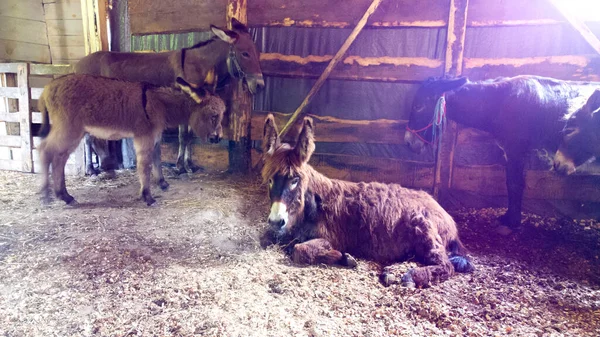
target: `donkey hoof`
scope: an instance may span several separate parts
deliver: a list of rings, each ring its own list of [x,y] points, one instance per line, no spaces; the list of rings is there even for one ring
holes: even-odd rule
[[[496,233],[502,236],[508,236],[513,233],[513,229],[510,228],[510,227],[503,225],[501,225],[496,228]]]
[[[168,190],[169,186],[170,186],[169,183],[164,180],[162,180],[158,182],[158,186],[160,187],[162,191],[164,191]]]
[[[410,270],[402,276],[401,282],[402,286],[409,288],[416,288],[416,284],[414,280],[412,275],[414,270],[410,269],[412,270]]]
[[[388,287],[393,284],[397,283],[397,279],[395,275],[391,273],[383,272],[380,276],[380,280],[382,284],[386,287]]]
[[[351,255],[347,253],[344,253],[343,257],[342,264],[343,265],[349,268],[356,268],[358,264],[355,258]]]
[[[65,203],[69,206],[75,207],[79,205],[79,203],[73,198],[72,197],[71,201]]]
[[[147,206],[153,206],[155,204],[156,200],[150,196],[147,196],[143,198],[144,202],[146,202]]]

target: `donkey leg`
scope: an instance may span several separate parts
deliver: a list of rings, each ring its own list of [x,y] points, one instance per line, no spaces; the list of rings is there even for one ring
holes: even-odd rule
[[[161,152],[161,145],[160,140],[156,142],[152,155],[153,163],[153,173],[157,180],[157,185],[162,189],[160,190],[166,191],[169,187],[169,183],[165,180],[162,169]]]
[[[201,166],[197,165],[193,162],[193,146],[194,134],[189,126],[188,126],[185,144],[184,165],[186,172],[191,173],[198,171],[202,171],[203,169]]]
[[[506,180],[508,195],[508,210],[500,219],[501,223],[512,228],[516,228],[520,226],[521,222],[521,211],[524,187],[525,187],[525,180],[524,173],[525,159],[527,152],[527,147],[523,146],[521,149],[507,150],[507,159]]]
[[[75,199],[69,194],[66,188],[65,177],[65,166],[69,156],[70,152],[65,150],[55,154],[52,162],[52,166],[53,170],[52,174],[55,193],[56,197],[62,200],[67,204],[71,204],[75,203]]]
[[[408,271],[402,278],[402,285],[410,287],[417,287],[422,288],[431,286],[447,280],[455,273],[454,267],[448,257],[445,248],[441,245],[437,245],[423,256],[421,258],[423,262],[428,266],[414,268]]]
[[[86,155],[86,175],[90,175],[91,176],[96,175],[100,172],[94,168],[93,159],[93,149],[92,151],[93,136],[86,134],[84,143]]]
[[[184,164],[185,160],[185,146],[187,130],[187,125],[179,125],[178,132],[178,138],[179,142],[178,147],[178,153],[176,165],[176,169],[179,174],[181,174],[185,172]]]
[[[137,170],[141,186],[140,193],[141,199],[146,202],[148,206],[149,206],[155,203],[155,199],[152,197],[150,189],[150,179],[152,168],[152,152],[153,152],[155,143],[152,137],[136,137],[134,140],[134,145],[137,156]]]
[[[330,265],[337,264],[344,265],[352,267],[356,266],[356,261],[348,254],[344,254],[337,250],[333,249],[331,245],[327,240],[318,238],[319,239],[314,239],[295,245],[292,252],[292,259],[295,263],[316,265],[314,264],[326,264]]]
[[[42,186],[40,191],[42,204],[50,204],[50,179],[49,175],[50,165],[53,160],[53,152],[49,151],[47,147],[47,140],[43,140],[40,144],[38,148],[40,158],[42,175]]]

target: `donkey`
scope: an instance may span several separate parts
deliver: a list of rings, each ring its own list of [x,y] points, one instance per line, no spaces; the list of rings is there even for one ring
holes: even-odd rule
[[[507,161],[506,180],[508,195],[508,211],[499,219],[503,225],[514,228],[521,225],[521,207],[525,183],[524,168],[527,155],[531,150],[544,148],[552,152],[557,151],[561,131],[564,124],[563,117],[568,114],[574,103],[583,97],[587,97],[600,83],[574,82],[527,75],[476,82],[470,82],[464,77],[452,79],[430,79],[424,82],[417,92],[412,105],[410,117],[404,139],[413,151],[420,152],[432,137],[436,127],[432,121],[436,105],[446,104],[445,110],[448,118],[466,126],[473,127],[490,133],[504,150]]]
[[[595,158],[600,158],[600,89],[597,89],[589,98],[585,104],[571,115],[567,120],[563,132],[562,140],[554,159],[554,167],[557,172],[564,174],[569,175],[575,172],[577,167]]]
[[[305,118],[295,147],[280,141],[273,116],[269,115],[265,121],[263,142],[264,162],[262,177],[264,182],[268,182],[271,210],[268,220],[269,226],[262,239],[263,244],[277,243],[287,245],[294,261],[300,263],[321,263],[354,266],[353,256],[370,259],[383,264],[389,264],[406,260],[413,255],[426,266],[412,269],[402,277],[403,284],[409,286],[426,287],[446,280],[456,272],[469,272],[474,267],[466,256],[466,251],[459,239],[455,221],[427,192],[407,189],[395,184],[367,183],[357,183],[327,178],[311,167],[308,162],[315,149],[312,119]]]
[[[75,66],[75,73],[95,75],[131,81],[139,81],[161,86],[172,86],[176,78],[182,78],[195,88],[225,83],[233,77],[244,81],[252,95],[260,88],[265,86],[259,61],[260,57],[247,26],[232,18],[232,30],[222,29],[211,25],[211,31],[215,34],[213,38],[190,47],[175,51],[154,53],[96,52],[81,59]],[[191,136],[185,123],[179,127],[179,137],[180,141],[177,162],[177,171],[190,173],[194,171],[194,166],[192,162]],[[163,190],[168,188],[168,184],[160,172],[159,184]],[[160,146],[157,145],[155,156],[160,159]]]
[[[39,100],[38,107],[42,113],[43,123],[40,134],[44,138],[39,147],[43,178],[41,193],[43,202],[48,204],[50,196],[49,179],[49,168],[51,163],[55,194],[69,205],[75,202],[74,198],[66,191],[64,169],[69,154],[73,152],[86,132],[99,138],[111,140],[133,137],[137,158],[137,169],[141,185],[140,196],[150,207],[155,201],[150,192],[150,176],[152,168],[152,153],[165,128],[189,122],[196,135],[205,136],[216,142],[223,136],[221,122],[226,109],[225,104],[218,96],[203,95],[201,90],[196,90],[182,78],[177,78],[176,83],[181,91],[168,87],[161,87],[141,82],[129,82],[90,75],[72,74],[54,80],[46,86]],[[160,163],[154,162],[154,173],[160,178]],[[52,120],[52,129],[48,120]]]

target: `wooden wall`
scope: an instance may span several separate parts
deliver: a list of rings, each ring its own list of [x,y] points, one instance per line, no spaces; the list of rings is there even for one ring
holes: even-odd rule
[[[0,3],[0,61],[23,61],[45,63],[49,63],[51,59],[43,6],[41,0],[2,0]]]
[[[85,56],[81,4],[80,0],[42,0],[44,8],[44,16],[47,26],[47,35],[53,64],[72,64],[81,58]]]

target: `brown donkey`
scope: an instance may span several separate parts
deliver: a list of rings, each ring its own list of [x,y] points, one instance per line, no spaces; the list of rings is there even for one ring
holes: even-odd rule
[[[287,245],[294,261],[300,263],[318,263],[351,265],[355,263],[351,255],[385,264],[390,264],[406,260],[413,255],[426,266],[412,269],[402,277],[403,285],[425,287],[446,280],[456,272],[470,272],[473,268],[459,239],[455,221],[427,192],[408,189],[396,184],[366,183],[355,183],[327,178],[311,167],[308,162],[315,148],[313,132],[313,121],[305,117],[296,147],[281,143],[272,114],[265,120],[263,146],[264,154],[263,181],[268,182],[271,211],[268,219],[269,227],[262,239],[263,243],[276,243]]]
[[[75,66],[75,73],[94,75],[107,77],[129,81],[139,81],[161,86],[173,86],[176,78],[181,77],[193,87],[216,86],[218,81],[222,84],[233,78],[237,78],[245,82],[250,92],[254,94],[265,84],[260,66],[260,56],[247,26],[232,18],[232,30],[222,29],[211,25],[211,30],[215,36],[211,39],[181,50],[153,53],[111,52],[104,51],[93,53],[81,59]],[[190,173],[194,170],[192,161],[191,140],[187,125],[183,124],[179,130],[179,151],[177,161],[177,168],[181,173],[185,171]],[[168,185],[160,172],[159,186],[163,189],[167,189]],[[160,147],[158,146],[155,154],[160,162]],[[90,174],[94,171],[93,166],[88,168]],[[85,145],[90,149],[89,142]]]
[[[44,138],[39,147],[43,178],[41,193],[43,202],[47,203],[50,197],[49,176],[49,168],[51,163],[55,195],[70,205],[75,199],[67,192],[65,184],[64,168],[69,155],[77,146],[87,132],[95,137],[111,140],[133,137],[137,158],[137,169],[141,185],[141,197],[149,206],[155,202],[150,192],[150,178],[152,167],[152,153],[165,128],[176,126],[182,123],[189,123],[197,136],[218,139],[222,137],[222,129],[221,122],[226,108],[224,103],[219,97],[210,95],[204,96],[202,90],[194,90],[182,78],[177,78],[176,82],[181,91],[168,87],[158,87],[146,83],[130,82],[88,75],[73,74],[56,79],[46,86],[39,100],[38,106],[43,115],[43,124],[40,134]],[[153,168],[159,179],[160,165]],[[49,119],[53,122],[50,129]]]

